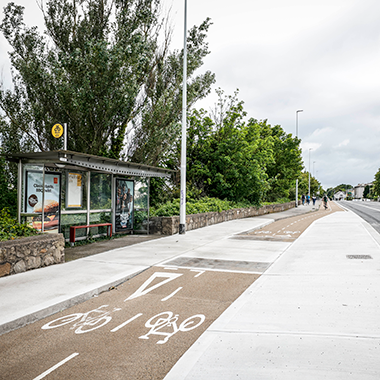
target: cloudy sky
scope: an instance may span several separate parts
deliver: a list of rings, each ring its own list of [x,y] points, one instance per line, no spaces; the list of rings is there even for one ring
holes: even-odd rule
[[[308,170],[310,153],[310,169],[325,188],[344,183],[355,185],[372,181],[380,165],[380,18],[380,0],[188,0],[188,26],[201,23],[208,16],[213,22],[208,39],[211,54],[205,59],[204,68],[215,73],[217,82],[215,87],[220,87],[229,95],[239,88],[239,98],[244,101],[248,116],[258,119],[267,119],[270,124],[279,124],[289,133],[295,134],[296,110],[303,109],[299,116],[299,136],[302,140],[303,158]],[[184,0],[163,0],[164,7],[171,10],[174,25],[173,48],[183,48],[183,12]],[[28,25],[43,23],[36,3],[32,0],[13,0],[26,7],[26,21]],[[9,70],[6,53],[9,49],[1,36],[0,41],[0,63],[5,83]],[[213,105],[216,99],[214,94],[198,105],[208,109]]]

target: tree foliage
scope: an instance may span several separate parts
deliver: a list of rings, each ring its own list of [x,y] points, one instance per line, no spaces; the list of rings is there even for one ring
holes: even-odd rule
[[[6,162],[4,157],[2,155],[1,157],[2,151],[0,148],[0,210],[7,208],[10,210],[12,218],[16,216],[17,204],[17,189],[13,184],[17,183],[15,179],[14,174],[9,168],[9,163]]]
[[[194,112],[191,117],[189,122],[187,178],[192,187],[201,191],[203,195],[236,201],[246,200],[253,203],[258,203],[262,200],[267,189],[267,175],[265,170],[266,164],[272,160],[271,142],[270,138],[264,140],[260,138],[260,132],[261,126],[252,119],[247,122],[242,121],[244,114],[241,103],[228,111],[222,126],[214,131],[212,127],[214,125],[208,117],[203,118],[202,113]]]
[[[373,183],[373,192],[376,196],[380,197],[380,167],[379,169],[375,175],[375,179]]]
[[[218,90],[219,98],[218,107],[210,114],[203,110],[193,110],[189,117],[187,144],[187,170],[188,192],[194,197],[213,197],[230,200],[235,202],[246,201],[252,204],[258,204],[264,201],[288,196],[290,187],[295,179],[301,172],[299,141],[290,135],[286,135],[280,126],[271,127],[266,121],[258,121],[252,118],[247,120],[242,101],[238,100],[236,92],[233,96],[224,97],[222,91]],[[180,149],[178,141],[176,153],[170,164],[179,169],[179,155]]]
[[[295,180],[300,173],[303,167],[302,163],[301,150],[299,145],[301,140],[285,132],[280,125],[270,126],[266,120],[262,123],[262,137],[271,137],[273,142],[273,161],[268,164],[266,172],[267,172],[269,185],[270,187],[266,196],[266,200],[271,201],[281,198],[289,198],[291,194],[292,189],[295,188]]]
[[[299,196],[303,195],[301,194],[307,195],[309,191],[309,173],[308,171],[304,171],[301,175],[299,181]],[[322,196],[324,192],[324,191],[319,181],[314,177],[310,174],[310,196],[312,197],[313,195],[318,196]]]
[[[151,165],[158,165],[168,154],[180,134],[181,128],[180,120],[182,112],[182,90],[183,74],[182,69],[183,51],[175,51],[167,54],[165,50],[156,55],[154,68],[149,75],[145,89],[145,100],[138,118],[134,119],[133,124],[134,128],[130,132],[130,137],[127,149],[127,154],[133,162],[140,162]],[[205,41],[208,30],[211,24],[209,18],[198,27],[193,27],[189,33],[187,45],[188,55],[187,73],[190,77],[202,66],[204,57],[209,53],[208,46]],[[187,103],[189,108],[198,100],[206,96],[210,91],[210,86],[215,80],[214,74],[207,72],[191,79],[187,85]]]
[[[368,198],[368,197],[370,193],[370,186],[367,184],[364,189],[363,196],[363,198]]]
[[[51,150],[63,147],[62,143],[51,136],[51,128],[56,123],[68,123],[68,149],[76,151],[119,158],[125,144],[125,135],[129,133],[128,153],[133,159],[146,163],[158,163],[173,136],[180,113],[179,103],[182,74],[178,69],[182,64],[182,52],[169,52],[170,33],[160,13],[160,0],[47,0],[46,5],[41,6],[44,16],[47,36],[43,36],[35,27],[27,27],[23,20],[23,7],[10,3],[4,9],[4,18],[0,28],[13,50],[10,54],[13,76],[13,90],[1,89],[0,94],[0,106],[5,113],[2,135],[7,143],[10,135],[20,136],[20,150]],[[210,23],[207,19],[200,27],[191,29],[189,40],[189,72],[190,104],[207,94],[214,77],[210,72],[197,76],[192,75],[202,64],[202,59],[208,52],[205,36]],[[152,140],[163,148],[157,154],[152,148]],[[165,42],[159,43],[163,32]],[[154,130],[154,121],[159,121]]]
[[[335,194],[340,191],[346,192],[348,190],[352,189],[353,187],[352,185],[346,184],[342,184],[338,185],[333,188],[328,188],[326,193],[329,198],[332,199],[334,195]]]

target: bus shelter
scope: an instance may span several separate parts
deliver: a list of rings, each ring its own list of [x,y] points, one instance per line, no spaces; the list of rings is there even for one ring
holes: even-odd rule
[[[89,235],[95,237],[107,233],[107,225],[112,228],[112,233],[136,232],[149,234],[149,190],[151,177],[168,178],[175,172],[171,170],[70,151],[60,150],[47,152],[25,153],[7,155],[8,161],[18,162],[18,222],[25,222],[42,232],[49,233],[63,233],[66,240],[70,239],[70,226],[94,226],[77,230],[77,240],[84,239]]]

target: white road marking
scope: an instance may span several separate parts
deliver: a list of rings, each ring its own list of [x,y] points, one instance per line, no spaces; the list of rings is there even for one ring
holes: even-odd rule
[[[204,272],[205,274],[205,271],[197,270],[189,270],[192,272],[200,272],[198,274],[193,277],[196,278],[203,274]]]
[[[376,208],[360,204],[356,203],[354,204],[361,207],[364,207],[370,209],[374,211],[376,211],[380,212],[380,210]]]
[[[80,354],[78,353],[74,353],[68,357],[52,367],[34,379],[32,380],[40,380],[44,378],[52,372],[64,364],[78,355]]]
[[[111,332],[115,332],[117,331],[131,322],[136,319],[143,315],[144,314],[140,313],[138,314],[137,314],[133,317],[128,320],[115,328],[111,330]]]
[[[164,267],[164,270],[178,270],[178,268],[172,267]]]
[[[177,289],[172,293],[166,297],[160,300],[164,302],[165,301],[169,299],[175,295],[178,291],[179,291],[184,287],[180,287]]]
[[[130,300],[144,295],[157,288],[181,276],[182,276],[182,274],[178,274],[161,272],[155,272],[152,276],[141,285],[139,289],[138,289],[130,296],[123,302]],[[147,286],[152,283],[156,278],[166,278],[166,279],[150,287]]]

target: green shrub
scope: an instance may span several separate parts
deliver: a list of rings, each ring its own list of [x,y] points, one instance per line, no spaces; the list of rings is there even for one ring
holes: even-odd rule
[[[232,209],[238,208],[253,207],[250,204],[243,202],[238,203],[225,200],[221,200],[217,198],[204,197],[198,200],[194,200],[190,199],[186,201],[186,214],[194,214],[210,212],[219,212]],[[180,211],[180,199],[174,199],[173,201],[169,201],[164,204],[160,205],[156,208],[151,208],[151,216],[174,216],[179,215]]]
[[[257,207],[256,205],[253,205],[247,202],[234,202],[225,200],[221,200],[217,198],[204,197],[198,200],[188,199],[186,205],[186,215],[194,214],[210,212],[220,212],[224,211],[238,208],[242,208]],[[180,199],[174,199],[156,207],[157,208],[152,207],[150,212],[151,216],[178,216],[180,213]],[[266,202],[263,204],[275,204],[286,203],[290,201],[284,198],[279,200],[275,202]]]
[[[280,204],[292,202],[287,198],[281,198],[279,199],[278,199],[274,202],[265,202],[261,203],[264,205],[279,204]]]
[[[7,208],[3,208],[0,212],[0,241],[12,240],[17,238],[31,236],[38,234],[36,230],[26,224],[21,224],[11,217]]]

